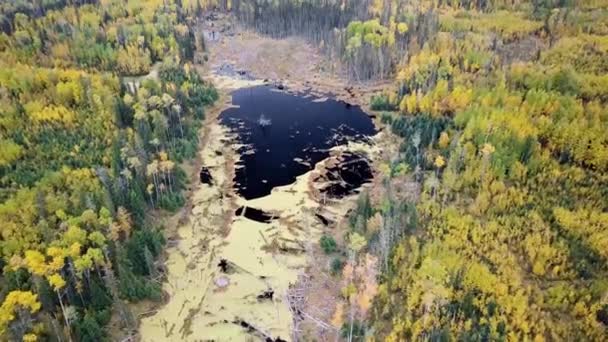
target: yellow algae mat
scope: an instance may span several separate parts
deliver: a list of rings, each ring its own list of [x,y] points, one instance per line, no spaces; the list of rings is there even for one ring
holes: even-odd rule
[[[242,340],[253,337],[270,336],[290,340],[292,319],[285,297],[289,284],[295,282],[299,271],[303,270],[307,262],[303,247],[307,240],[315,241],[318,237],[318,224],[310,217],[316,203],[308,198],[307,189],[309,173],[300,176],[294,184],[277,188],[268,196],[250,201],[234,197],[230,175],[230,166],[226,159],[233,147],[226,141],[228,134],[222,126],[216,124],[210,129],[207,143],[200,153],[203,165],[208,168],[213,179],[213,185],[199,184],[193,194],[193,207],[189,222],[178,228],[178,241],[168,249],[167,280],[163,287],[169,296],[168,302],[152,315],[141,319],[140,330],[143,341]],[[241,216],[232,217],[227,230],[223,227],[226,216],[231,215],[235,208],[235,204],[262,209],[282,218],[267,224],[254,221]],[[224,259],[230,263],[230,271],[224,273],[218,265]],[[257,298],[268,290],[273,292],[272,298]]]
[[[177,228],[177,238],[167,249],[167,280],[162,287],[168,295],[167,302],[140,320],[140,333],[142,341],[235,341],[273,339],[292,340],[293,319],[286,297],[288,289],[314,260],[310,257],[311,245],[319,240],[323,225],[314,216],[321,205],[312,199],[314,190],[311,184],[315,169],[299,176],[294,183],[273,189],[270,195],[248,201],[238,196],[233,189],[234,163],[233,157],[240,145],[233,140],[234,136],[216,120],[208,123],[204,146],[199,153],[202,165],[208,169],[213,180],[210,184],[197,184],[191,195],[192,209],[186,223]],[[232,90],[261,84],[260,81],[241,80],[225,76],[211,75],[214,83],[225,94]],[[245,217],[247,207],[261,210],[276,218],[267,223],[261,223]],[[344,217],[348,207],[345,203],[353,201],[345,199],[331,207],[323,207],[337,217]],[[370,149],[370,146],[351,144],[334,149]],[[235,210],[244,207],[236,216]],[[232,105],[226,102],[226,109]]]

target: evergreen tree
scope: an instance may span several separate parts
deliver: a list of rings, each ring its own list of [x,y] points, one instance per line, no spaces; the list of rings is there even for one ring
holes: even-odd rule
[[[87,311],[82,319],[75,322],[75,331],[79,341],[86,342],[96,342],[103,341],[107,338],[102,328],[97,321],[94,314]]]

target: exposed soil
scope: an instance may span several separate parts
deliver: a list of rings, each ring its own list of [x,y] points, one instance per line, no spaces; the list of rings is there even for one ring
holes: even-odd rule
[[[385,81],[355,82],[339,75],[340,67],[336,61],[329,61],[318,49],[301,38],[293,37],[282,39],[274,39],[243,29],[229,17],[218,13],[213,16],[214,21],[204,20],[199,23],[198,29],[209,36],[211,32],[216,31],[216,40],[208,42],[209,49],[206,53],[209,60],[206,66],[212,70],[219,70],[227,68],[240,72],[243,78],[256,78],[276,85],[280,88],[286,88],[292,91],[300,91],[309,90],[318,95],[329,95],[350,104],[356,104],[365,108],[370,102],[370,96],[384,89],[391,82]],[[219,27],[223,29],[222,33],[217,32]]]

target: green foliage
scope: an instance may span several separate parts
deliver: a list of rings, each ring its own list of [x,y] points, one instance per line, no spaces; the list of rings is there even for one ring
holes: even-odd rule
[[[12,294],[19,300],[31,300],[28,290],[34,293],[42,309],[41,313],[22,318],[21,324],[6,314],[2,325],[20,325],[18,339],[27,331],[34,331],[43,338],[68,328],[49,324],[49,317],[70,319],[73,338],[84,341],[106,340],[105,327],[110,321],[115,301],[121,298],[133,301],[145,299],[159,300],[162,294],[160,285],[149,280],[156,275],[155,263],[164,243],[162,232],[151,228],[149,210],[159,208],[176,211],[185,201],[182,191],[186,185],[186,176],[177,163],[193,157],[196,153],[204,108],[218,99],[218,92],[190,66],[196,48],[193,33],[179,1],[105,1],[66,2],[62,0],[28,1],[0,2],[0,167],[0,223],[1,228],[0,255],[5,272],[0,285],[0,299]],[[0,339],[8,338],[7,334],[0,332]]]
[[[130,301],[137,301],[145,299],[150,299],[158,302],[161,299],[162,291],[160,284],[149,282],[145,277],[134,274],[127,262],[121,262],[118,267],[119,273],[119,282],[118,287],[121,297]]]
[[[388,41],[388,29],[380,24],[380,20],[375,19],[363,22],[359,21],[354,21],[350,22],[346,29],[347,37],[348,41],[347,50],[359,48],[363,42],[370,44],[375,47],[379,47]]]
[[[334,253],[337,249],[337,244],[333,237],[332,237],[328,235],[324,235],[320,238],[319,242],[320,246],[324,252],[325,254],[329,254]]]
[[[107,309],[111,309],[113,301],[110,294],[102,283],[100,283],[101,280],[94,277],[90,283],[90,291],[91,301],[90,299],[91,306],[96,312],[100,312]]]
[[[158,230],[147,229],[143,229],[135,232],[125,246],[131,267],[135,274],[140,275],[150,275],[154,272],[153,268],[146,256],[147,250],[154,258],[159,255],[165,242],[162,232]]]
[[[571,69],[561,69],[553,75],[549,88],[553,90],[557,91],[563,94],[572,95],[577,95],[580,87],[580,83],[575,74]]]
[[[349,221],[351,229],[356,232],[363,233],[367,232],[367,221],[373,214],[373,208],[371,205],[369,194],[368,192],[363,192],[357,200],[357,205],[355,209],[349,217]]]
[[[106,335],[102,327],[98,322],[95,314],[90,312],[86,312],[83,318],[78,320],[74,324],[74,329],[79,341],[93,342],[102,341],[106,340]]]
[[[174,3],[164,3],[154,0],[146,0],[131,3],[112,2],[108,4],[93,2],[89,5],[70,5],[64,2],[43,9],[48,1],[34,6],[24,13],[17,13],[19,25],[9,30],[5,44],[13,46],[10,52],[3,51],[6,56],[15,56],[23,63],[40,65],[50,67],[56,65],[108,71],[118,71],[125,75],[140,75],[148,73],[154,63],[160,61],[168,54],[178,54],[182,60],[192,60],[194,53],[194,35],[188,26],[184,25],[184,17],[177,14],[178,10]],[[0,10],[0,14],[12,13],[12,9],[2,6]],[[73,10],[78,6],[78,11]]]
[[[15,143],[11,140],[0,140],[0,167],[10,164],[19,158],[22,154],[22,150],[21,146]]]
[[[333,258],[330,265],[332,275],[338,275],[341,273],[344,266],[344,261],[341,259],[337,257],[335,258]]]
[[[351,323],[345,322],[340,329],[340,336],[345,339],[353,341],[365,341],[365,327],[362,322],[354,321],[351,328]]]
[[[15,196],[0,205],[0,219],[3,223],[3,230],[7,237],[0,245],[4,258],[8,261],[12,255],[23,253],[26,248],[45,247],[53,240],[60,237],[68,229],[61,224],[69,219],[75,219],[77,224],[81,213],[88,208],[101,209],[103,191],[100,183],[90,169],[71,170],[67,168],[59,172],[51,173],[36,185],[35,189],[23,189],[18,191]],[[104,226],[100,224],[100,228]]]
[[[386,259],[385,279],[376,298],[373,322],[375,336],[390,341],[426,339],[441,340],[559,340],[563,339],[602,340],[606,327],[602,322],[607,271],[605,266],[608,230],[606,212],[608,119],[606,112],[607,87],[605,67],[606,41],[604,36],[580,33],[583,26],[566,14],[572,10],[579,17],[581,7],[550,1],[521,7],[484,12],[447,8],[440,12],[440,33],[403,64],[396,78],[395,93],[400,94],[400,114],[383,115],[382,119],[403,141],[398,161],[406,161],[421,181],[421,192],[416,205],[416,224],[404,231]],[[391,186],[405,179],[386,179],[386,203],[380,210],[386,215],[400,195]],[[600,10],[586,16],[597,25],[592,30],[602,31],[606,20]],[[386,246],[386,235],[379,235],[377,240],[370,239],[370,245]],[[532,42],[544,44],[537,50],[531,49]],[[581,282],[594,285],[581,287]]]
[[[372,110],[383,111],[393,111],[397,109],[398,107],[394,104],[390,102],[389,97],[385,94],[380,94],[382,95],[378,95],[372,96],[371,103],[370,105]]]
[[[160,198],[160,204],[159,206],[164,209],[172,212],[176,212],[178,209],[182,207],[185,202],[185,200],[183,196],[179,193],[175,193],[171,194],[172,193],[164,195]]]
[[[3,292],[7,293],[11,291],[18,290],[25,291],[31,289],[31,280],[30,275],[28,271],[24,269],[17,269],[19,270],[4,272],[5,279],[3,285]]]
[[[542,54],[541,60],[544,65],[571,65],[577,71],[583,73],[590,73],[600,75],[608,73],[608,38],[605,36],[583,35],[578,35],[575,37],[565,37],[561,39],[550,49]]]
[[[391,127],[393,132],[404,139],[400,148],[403,153],[404,161],[407,162],[412,170],[420,167],[424,169],[432,169],[432,162],[424,158],[422,151],[424,148],[438,139],[441,132],[445,131],[449,127],[450,123],[448,119],[444,118],[435,118],[425,115],[418,115],[411,117],[406,117],[402,116],[391,122]]]
[[[523,37],[532,33],[542,27],[542,22],[527,19],[525,14],[511,11],[500,11],[488,13],[474,14],[471,12],[463,12],[447,13],[440,17],[440,26],[442,30],[453,32],[458,31],[473,31],[482,33],[489,32],[494,32],[500,34],[505,40],[511,40]]]

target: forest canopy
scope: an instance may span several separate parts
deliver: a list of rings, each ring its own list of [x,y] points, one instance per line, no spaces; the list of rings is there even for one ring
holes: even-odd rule
[[[606,2],[533,2],[473,9],[461,4],[433,3],[433,11],[439,15],[438,31],[423,42],[409,42],[405,57],[395,69],[395,86],[383,95],[384,119],[402,139],[402,160],[423,187],[416,205],[417,229],[394,228],[402,238],[395,241],[388,267],[383,276],[369,324],[378,340],[397,341],[415,339],[446,340],[603,340],[607,332],[608,286],[606,255],[608,195],[608,120],[606,102],[607,87],[604,63],[608,58],[602,26],[606,25]],[[594,18],[592,26],[573,18]]]
[[[2,340],[62,340],[101,341],[110,336],[104,327],[116,316],[118,326],[128,332],[137,329],[137,323],[126,303],[146,299],[161,300],[161,289],[157,261],[165,241],[161,229],[151,218],[157,210],[177,210],[184,202],[182,191],[187,181],[178,163],[194,156],[198,145],[198,130],[204,117],[204,107],[216,101],[217,93],[191,66],[197,41],[179,1],[134,0],[126,1],[102,0],[72,2],[58,0],[38,2],[5,2],[0,5],[0,109],[0,252],[2,271],[0,286],[0,332]]]

